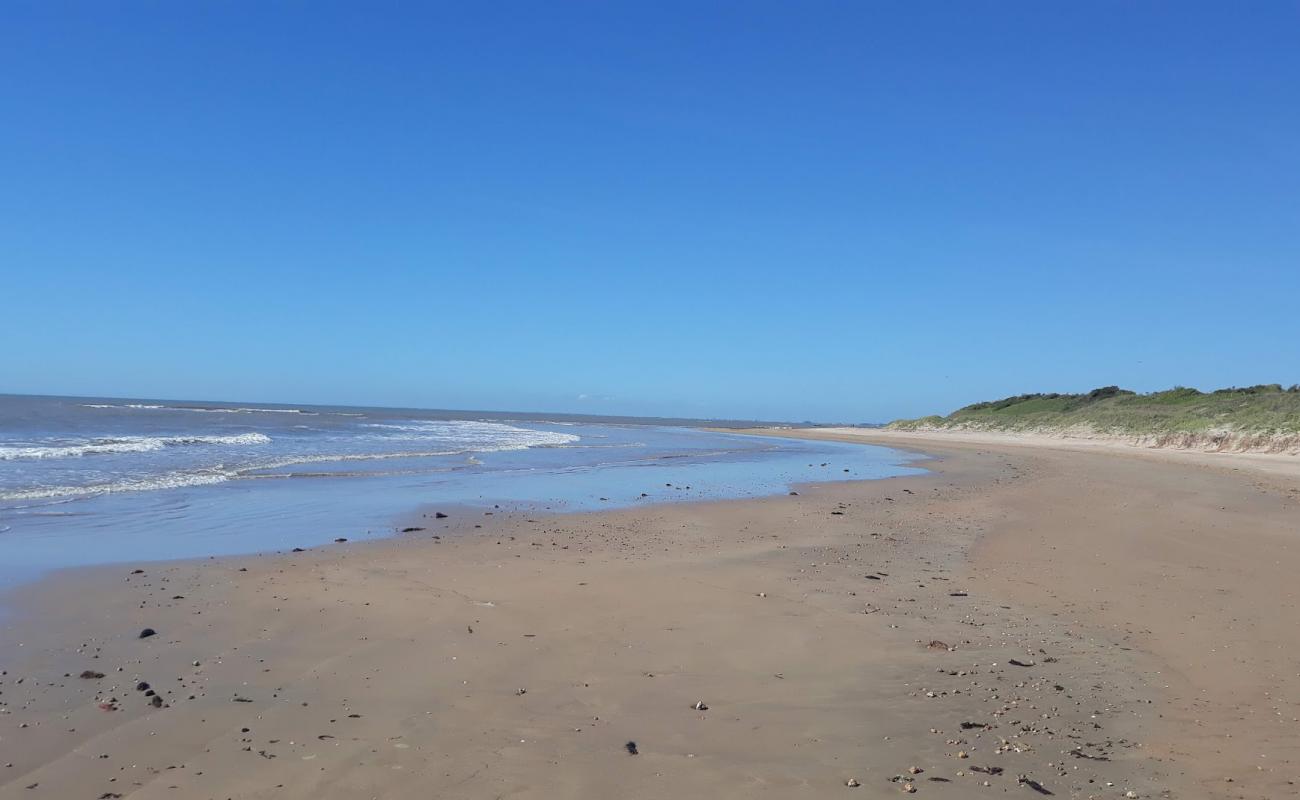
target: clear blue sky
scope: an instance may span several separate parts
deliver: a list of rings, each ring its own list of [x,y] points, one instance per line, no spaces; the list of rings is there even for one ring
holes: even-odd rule
[[[214,399],[860,421],[926,413],[1020,391],[1300,382],[1300,3],[708,3],[661,3],[6,3],[0,18],[0,391]]]

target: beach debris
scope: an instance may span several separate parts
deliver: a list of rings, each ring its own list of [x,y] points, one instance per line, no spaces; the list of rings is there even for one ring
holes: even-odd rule
[[[86,670],[81,673],[79,677],[86,680],[94,680],[101,679],[105,677],[104,673],[99,672],[92,670]]]
[[[163,705],[163,699],[159,696],[155,694],[151,699],[151,705],[155,708],[161,708]]]
[[[417,532],[425,530],[424,527],[415,526],[411,526],[400,529],[402,533],[406,533]]]
[[[145,627],[147,628],[142,629],[138,635],[138,638],[141,639],[149,638],[157,635],[156,629]]]
[[[151,688],[149,683],[142,681],[137,683],[135,687],[136,691],[146,692],[151,690]]]
[[[236,695],[232,698],[232,702],[243,703],[251,703],[254,701],[251,699],[240,695]]]
[[[901,790],[905,793],[915,793],[916,790],[915,785],[909,782],[902,783]]]
[[[766,598],[768,593],[764,592],[759,592],[758,591],[757,596],[761,598]]]
[[[881,580],[880,576],[875,575],[871,574],[864,575],[864,578],[870,580],[874,580],[878,581]]]
[[[710,708],[704,701],[698,701],[691,707],[695,710],[700,711],[706,711]]]
[[[967,592],[961,591],[956,592],[950,592],[949,595],[951,597],[965,597],[969,596]]]
[[[910,766],[907,771],[910,775],[917,775],[923,773],[924,769],[917,766]]]
[[[860,782],[855,778],[849,778],[845,783],[846,787],[855,788],[861,786]]]
[[[932,640],[928,643],[927,648],[933,650],[943,650],[947,651],[952,649],[945,641],[937,640]]]
[[[305,551],[305,549],[301,547],[294,547],[291,552],[296,553],[306,552]]]
[[[986,723],[964,721],[960,723],[961,730],[966,730],[977,729],[986,730],[991,726]]]
[[[1009,659],[1008,663],[1015,666],[1024,667],[1031,667],[1035,666],[1035,662],[1031,660],[1032,661],[1021,661],[1017,659]]]
[[[348,541],[349,540],[345,537],[338,537],[334,539],[335,544],[336,543],[344,543]]]
[[[796,491],[790,491],[788,496],[797,496],[800,494]]]
[[[629,740],[624,746],[626,750],[629,754],[634,756],[639,754],[638,746],[636,742]]]
[[[955,758],[962,759],[966,759],[969,757],[968,753],[964,750],[959,750],[956,754]]]
[[[516,688],[515,693],[518,697],[524,695],[527,693],[527,688]]]
[[[1021,773],[1017,778],[1017,784],[1026,786],[1041,794],[1049,795],[1054,794],[1039,782]]]
[[[435,512],[435,519],[444,519],[448,517],[447,513],[439,512]]]

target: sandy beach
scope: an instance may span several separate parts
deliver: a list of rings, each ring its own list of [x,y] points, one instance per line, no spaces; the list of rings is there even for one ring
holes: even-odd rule
[[[1300,795],[1300,480],[1286,467],[1262,468],[1252,459],[875,435],[858,431],[804,433],[912,448],[933,456],[926,476],[797,486],[793,495],[549,516],[450,508],[414,517],[394,539],[251,557],[131,565],[70,571],[12,593],[0,636],[0,798],[595,798],[987,796],[1274,798]]]

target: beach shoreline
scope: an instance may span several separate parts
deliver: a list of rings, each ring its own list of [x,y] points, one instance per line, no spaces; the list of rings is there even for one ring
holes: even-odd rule
[[[1252,469],[1300,479],[1300,456],[1292,452],[1271,452],[1259,450],[1220,450],[1152,444],[1136,440],[1132,437],[1099,435],[1084,436],[1066,432],[1056,435],[1041,433],[947,429],[898,430],[882,428],[826,427],[800,429],[763,427],[738,430],[750,435],[866,443],[908,449],[946,444],[963,445],[983,445],[1014,448],[1042,448],[1078,452],[1106,452],[1124,455],[1146,454],[1155,458],[1165,457],[1173,462]]]
[[[912,438],[872,442],[929,454],[931,475],[797,486],[795,495],[660,505],[558,515],[457,513],[395,538],[270,555],[86,569],[54,576],[23,592],[5,628],[3,746],[0,797],[354,797],[358,796],[531,797],[827,796],[861,784],[854,796],[890,797],[906,789],[943,798],[1042,788],[1064,797],[1276,797],[1295,790],[1297,756],[1295,634],[1284,623],[1297,607],[1286,580],[1298,554],[1284,533],[1299,499],[1286,475],[1090,452]],[[1275,614],[1241,623],[1267,597]],[[1230,525],[1252,541],[1225,536]]]

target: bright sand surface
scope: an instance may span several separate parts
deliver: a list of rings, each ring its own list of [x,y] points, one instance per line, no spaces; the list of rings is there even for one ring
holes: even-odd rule
[[[274,555],[90,569],[61,574],[13,595],[0,640],[0,798],[505,798],[890,797],[906,792],[951,799],[1001,796],[1274,798],[1300,795],[1300,480],[1285,468],[1261,469],[1250,459],[875,435],[851,431],[803,433],[913,447],[938,457],[927,476],[797,487],[798,495],[547,516],[448,509],[447,519],[422,518],[401,538]]]

